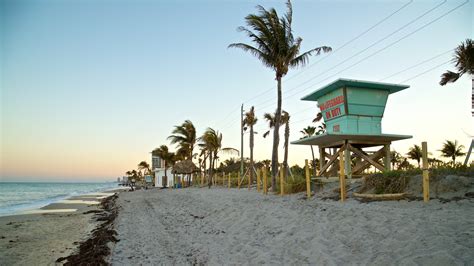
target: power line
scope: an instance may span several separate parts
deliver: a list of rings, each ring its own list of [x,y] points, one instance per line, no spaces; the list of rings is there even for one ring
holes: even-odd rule
[[[452,61],[451,59],[447,61],[433,67],[425,71],[414,76],[400,82],[398,83],[404,83],[411,80],[416,78],[429,72],[435,69],[440,67],[441,66],[445,65],[451,62]]]
[[[414,2],[411,0],[410,1],[390,14],[367,29],[355,37],[345,43],[336,49],[334,49],[331,53],[319,60],[305,68],[302,68],[300,71],[286,79],[283,81],[288,81],[298,76],[302,73],[306,71],[315,65],[326,59],[328,57],[332,55],[341,50],[349,44],[357,40],[369,32],[373,29],[380,25],[399,12]],[[274,90],[274,87],[272,87],[259,94],[244,101],[244,103],[246,103],[263,95],[269,92]]]
[[[400,31],[405,28],[414,23],[428,14],[432,12],[447,2],[446,0],[443,1],[425,12],[421,15],[412,20],[394,31],[378,40],[355,54],[333,66],[327,69],[322,73],[318,75],[316,75],[305,81],[290,89],[286,90],[286,92],[289,92],[294,90],[306,84],[320,76],[325,73],[334,69],[366,51],[371,48],[392,36]],[[258,104],[259,105],[269,102],[269,100],[267,100]]]
[[[383,81],[390,78],[398,75],[402,73],[417,67],[426,63],[442,56],[453,51],[455,49],[451,49],[435,56],[418,63],[414,65],[397,72],[379,80],[379,81]]]
[[[361,37],[387,20],[408,6],[413,3],[413,0],[410,0],[410,1],[384,18],[355,37],[350,40],[346,42],[341,46],[335,49],[327,56],[319,60],[292,76],[291,78],[293,78],[299,75],[305,71],[306,71],[315,65],[319,64],[320,62],[324,60],[331,55],[333,55],[344,48],[345,47],[349,44],[357,40]]]
[[[419,31],[423,29],[437,21],[463,6],[469,2],[469,0],[466,1],[445,13],[433,20],[427,23],[413,31],[405,35],[397,40],[369,55],[365,57],[353,64],[332,75],[327,77],[319,82],[313,84],[306,88],[288,96],[284,97],[285,100],[292,97],[311,88],[315,85],[321,83],[326,80],[337,75],[342,72],[351,68],[355,66],[386,49],[405,39]],[[445,2],[442,3],[429,10],[420,16],[419,17],[426,16],[427,12],[432,11],[438,7]],[[339,65],[339,64],[327,70],[318,76],[320,76],[325,73],[333,69]],[[274,104],[274,101],[272,103],[261,108],[264,109]],[[254,106],[258,106],[267,102],[268,100],[266,101]],[[412,22],[419,20],[417,16]],[[429,61],[433,59],[438,57],[436,56],[433,58],[424,61]],[[417,65],[420,65],[425,62],[422,62]],[[294,90],[294,88],[286,91]],[[400,72],[406,71],[405,69]],[[350,59],[346,59],[344,62]],[[311,80],[315,78],[314,76]],[[297,87],[301,85],[300,83]],[[401,27],[405,27],[405,25]],[[416,66],[410,67],[412,68]],[[400,73],[395,73],[398,74]]]
[[[386,46],[365,57],[353,64],[322,80],[318,82],[313,84],[306,88],[291,95],[284,97],[284,99],[287,99],[292,97],[313,87],[313,86],[331,78],[359,64],[364,61],[385,50],[416,33],[425,28],[444,17],[458,9],[463,6],[469,2],[469,0],[466,0],[466,1],[452,9],[444,13],[440,16],[434,19],[413,31],[407,34]]]

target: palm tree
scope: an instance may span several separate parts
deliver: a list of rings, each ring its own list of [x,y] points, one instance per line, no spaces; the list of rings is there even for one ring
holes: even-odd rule
[[[439,150],[442,154],[443,157],[451,158],[452,160],[453,166],[455,165],[455,161],[456,157],[460,156],[464,156],[466,153],[461,150],[465,148],[464,147],[463,145],[458,145],[458,143],[456,139],[454,142],[447,140],[446,141],[443,145],[442,149],[440,150]]]
[[[282,110],[281,123],[285,125],[284,142],[284,156],[283,165],[285,169],[284,174],[284,176],[285,180],[286,180],[289,169],[288,163],[288,159],[289,139],[290,130],[289,126],[290,116],[288,112]]]
[[[247,111],[244,116],[245,116],[242,122],[243,124],[244,132],[247,128],[247,126],[250,127],[250,135],[249,139],[250,153],[250,181],[248,185],[249,190],[250,186],[253,182],[254,178],[254,163],[253,158],[254,138],[254,132],[253,127],[257,122],[258,120],[255,114],[253,105],[248,113]]]
[[[398,152],[394,150],[390,152],[391,155],[390,159],[391,157],[392,170],[395,170],[395,166],[400,164],[401,163],[403,158],[401,154]]]
[[[180,125],[175,127],[171,134],[168,138],[171,142],[171,144],[178,144],[178,149],[176,153],[183,156],[183,159],[187,159],[192,160],[193,154],[193,150],[196,143],[196,130],[193,124],[190,120],[186,120]]]
[[[153,150],[152,153],[155,156],[157,156],[161,158],[164,162],[165,173],[165,177],[168,181],[167,173],[167,169],[169,166],[174,164],[175,160],[175,155],[174,153],[169,151],[168,147],[165,145],[161,145],[160,147]]]
[[[145,161],[141,161],[138,165],[138,169],[139,171],[143,171],[145,175],[146,174],[150,174],[151,172],[150,165]]]
[[[127,171],[126,174],[128,178],[128,182],[131,189],[133,191],[135,190],[133,186],[133,184],[132,180],[139,181],[139,176],[137,171],[135,170],[130,170],[132,171]]]
[[[420,167],[420,161],[422,157],[422,151],[419,145],[414,145],[414,146],[410,148],[408,153],[407,154],[408,158],[414,160],[416,160],[418,164],[419,169]]]
[[[138,168],[139,172],[142,172],[143,170],[143,175],[149,175],[153,176],[153,174],[151,170],[150,166],[146,161],[142,161],[138,164]]]
[[[288,155],[289,133],[290,133],[289,128],[289,121],[290,117],[289,113],[283,110],[282,109],[281,123],[286,125],[285,126],[285,132],[284,151],[285,151],[283,164],[286,170],[285,173],[285,178],[288,171],[288,162],[287,164]],[[265,138],[270,134],[270,130],[275,127],[276,116],[275,114],[265,113],[264,115],[264,119],[268,121],[269,130],[264,133],[263,136]],[[273,183],[273,175],[272,177],[272,181]],[[272,161],[272,165],[273,167],[273,163]],[[272,185],[273,186],[274,182]]]
[[[473,90],[471,99],[474,104],[474,41],[471,39],[466,39],[466,41],[457,47],[455,51],[455,58],[454,56],[453,61],[458,72],[454,72],[448,71],[442,74],[440,84],[443,86],[451,82],[456,82],[462,75],[466,74],[471,75],[471,81]],[[474,110],[472,110],[472,114],[474,117]]]
[[[282,77],[286,75],[289,69],[295,67],[304,66],[308,61],[310,56],[314,53],[318,55],[322,52],[329,52],[332,48],[325,46],[317,47],[306,52],[300,53],[302,38],[293,36],[292,23],[292,6],[290,1],[287,2],[287,12],[284,16],[279,17],[277,11],[273,8],[267,10],[261,6],[257,6],[258,14],[250,14],[245,17],[248,28],[242,26],[238,28],[238,31],[244,32],[256,46],[243,43],[234,43],[227,46],[238,48],[250,53],[255,56],[266,66],[274,70],[277,82],[277,106],[275,119],[272,154],[272,187],[275,192],[276,188],[275,184],[278,164],[279,131],[281,120],[282,92]]]
[[[457,70],[457,72],[448,71],[442,74],[440,84],[444,86],[448,83],[452,82],[456,82],[462,75],[467,74],[473,76],[474,74],[474,41],[471,39],[466,39],[466,41],[461,43],[455,50],[455,57],[453,58],[453,62]],[[472,79],[472,83],[474,84],[474,79]]]
[[[303,135],[303,138],[307,138],[312,136],[315,135],[316,131],[316,127],[308,126],[307,127],[300,131]],[[314,154],[314,150],[312,145],[310,145],[312,156],[312,157],[313,175],[316,176],[317,174],[315,162],[316,164],[316,162]]]
[[[209,160],[210,165],[209,168],[209,172],[208,185],[210,189],[212,183],[214,163],[220,151],[232,153],[233,152],[239,153],[237,149],[226,147],[228,148],[222,148],[222,134],[215,130],[211,128],[207,128],[203,135],[199,138],[200,144],[198,145],[202,147],[203,152],[207,153]]]
[[[316,133],[316,135],[320,135],[325,133],[326,131],[326,125],[323,121],[322,123],[323,120],[324,122],[323,117],[321,112],[318,112],[316,116],[313,120],[313,121],[311,122],[316,123],[321,121],[320,126],[319,124]]]

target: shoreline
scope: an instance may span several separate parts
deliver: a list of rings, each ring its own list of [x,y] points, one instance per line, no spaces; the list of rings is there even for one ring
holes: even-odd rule
[[[84,202],[89,198],[96,200],[101,200],[100,196],[95,197],[94,195],[106,196],[102,193],[117,192],[127,190],[127,187],[117,186],[115,187],[100,188],[96,190],[77,192],[81,194],[77,194],[76,192],[69,193],[68,195],[56,196],[48,197],[50,198],[39,199],[31,202],[18,204],[18,205],[8,206],[3,210],[6,212],[0,212],[0,218],[5,217],[20,215],[25,215],[38,213],[61,212],[59,211],[52,211],[54,209],[60,209],[58,204],[64,203],[66,204],[70,204],[74,203],[79,204],[88,204]],[[72,209],[81,210],[80,205],[75,205],[74,208],[64,208],[67,209]],[[88,203],[91,204],[97,204],[99,203],[93,202]],[[76,183],[79,184],[92,184],[90,183]],[[78,200],[75,202],[71,202],[71,200]],[[19,183],[17,182],[9,182],[12,183]],[[72,210],[67,211],[72,213]],[[75,182],[70,184],[76,184]],[[45,211],[50,209],[51,211]],[[57,184],[62,184],[60,183],[54,183]]]
[[[29,210],[29,211],[0,217],[0,257],[5,265],[33,265],[56,264],[59,258],[69,256],[73,254],[78,250],[79,244],[89,239],[92,233],[101,222],[94,220],[95,215],[103,210],[100,202],[124,190],[118,189],[109,189],[101,192],[89,193],[82,195],[69,197],[66,199],[49,204],[38,209]]]

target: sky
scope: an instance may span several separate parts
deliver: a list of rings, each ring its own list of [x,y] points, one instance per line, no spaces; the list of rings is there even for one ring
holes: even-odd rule
[[[163,144],[173,147],[167,139],[174,127],[187,119],[192,120],[200,135],[209,126],[223,133],[223,146],[240,148],[240,106],[247,110],[254,106],[259,120],[256,127],[255,159],[271,159],[272,138],[261,137],[267,128],[262,114],[276,110],[276,83],[274,73],[251,55],[241,50],[226,48],[233,42],[250,42],[236,27],[245,25],[244,16],[256,12],[255,6],[259,4],[267,8],[275,7],[281,15],[285,12],[285,1],[202,1],[180,0],[176,1],[42,0],[0,0],[1,177],[0,181],[89,181],[114,180],[144,160],[150,163],[150,151]],[[395,142],[391,147],[404,155],[412,145],[427,141],[429,150],[436,157],[445,139],[456,140],[468,149],[474,130],[474,120],[471,114],[471,79],[466,75],[455,83],[443,87],[438,84],[441,74],[448,69],[454,70],[451,51],[467,38],[474,38],[473,1],[325,1],[294,1],[293,6],[293,35],[303,37],[302,51],[325,45],[334,48],[332,53],[312,57],[305,67],[290,70],[283,80],[283,109],[290,113],[290,140],[300,139],[301,129],[309,125],[317,110],[316,103],[300,101],[302,97],[339,78],[345,78],[407,84],[410,88],[389,96],[382,124],[383,133],[413,135],[412,139]],[[289,152],[289,163],[301,165],[312,156],[308,146],[291,145]],[[247,133],[243,155],[249,156]]]

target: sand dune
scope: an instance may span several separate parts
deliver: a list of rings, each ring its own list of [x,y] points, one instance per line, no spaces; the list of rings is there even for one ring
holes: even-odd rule
[[[375,202],[367,204],[350,199],[344,204],[334,201],[304,200],[302,194],[281,197],[270,195],[266,196],[244,189],[191,189],[178,190],[152,190],[121,193],[118,202],[122,209],[116,221],[119,241],[114,248],[111,260],[114,265],[145,264],[180,264],[201,263],[213,265],[222,264],[307,264],[330,265],[353,264],[388,265],[462,265],[474,262],[474,200],[444,203],[434,200],[427,204],[420,202]]]

